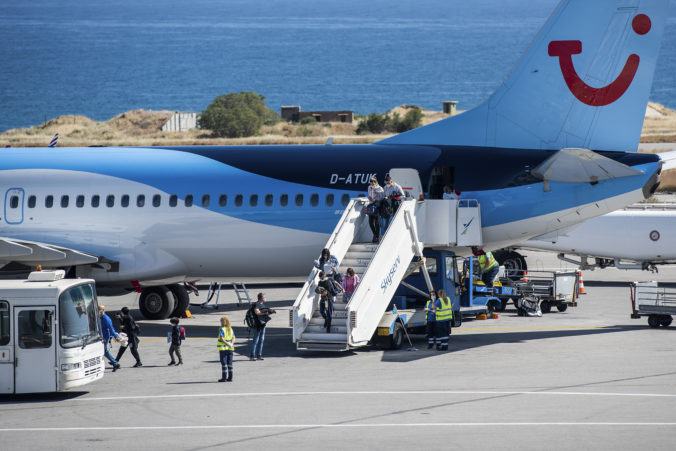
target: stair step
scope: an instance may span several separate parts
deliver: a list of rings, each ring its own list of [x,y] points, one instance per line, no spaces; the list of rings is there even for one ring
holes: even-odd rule
[[[346,342],[334,343],[312,342],[299,341],[297,344],[297,350],[318,351],[344,351],[350,348],[348,347]]]
[[[368,252],[372,253],[376,252],[378,248],[378,244],[372,243],[360,243],[356,244],[352,244],[348,249],[348,252]]]
[[[317,325],[313,325],[311,322],[306,328],[304,332],[303,336],[307,333],[323,334],[327,334],[326,329],[322,324]],[[330,331],[331,334],[342,334],[347,335],[347,326],[335,326],[332,324]]]
[[[350,260],[361,259],[370,261],[375,253],[373,252],[348,251],[343,258],[343,261],[347,259]]]
[[[323,342],[346,343],[347,341],[347,333],[331,333],[321,332],[319,333],[303,333],[301,336],[301,341]]]

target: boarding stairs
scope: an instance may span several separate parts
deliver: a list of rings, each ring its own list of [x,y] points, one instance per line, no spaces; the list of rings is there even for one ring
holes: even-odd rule
[[[360,283],[348,303],[343,302],[342,295],[338,295],[334,304],[331,329],[327,332],[323,326],[324,320],[319,311],[319,296],[314,292],[319,283],[318,269],[313,269],[290,311],[290,325],[293,329],[293,340],[299,350],[316,350],[341,351],[366,345],[372,337],[400,283],[408,275],[409,266],[416,256],[422,261],[424,244],[420,237],[424,237],[430,245],[442,247],[454,247],[460,245],[481,245],[480,213],[477,204],[471,212],[476,221],[465,221],[457,200],[436,200],[422,202],[410,197],[402,201],[380,243],[371,243],[372,236],[368,223],[368,217],[361,211],[368,203],[367,199],[357,198],[350,201],[333,233],[325,246],[339,261],[338,273],[344,274],[350,266],[360,278]],[[468,222],[470,227],[463,227]]]

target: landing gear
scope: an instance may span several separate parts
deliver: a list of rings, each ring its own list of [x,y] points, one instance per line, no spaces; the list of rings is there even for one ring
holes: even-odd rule
[[[181,317],[188,308],[190,303],[189,296],[187,291],[183,285],[175,284],[167,285],[172,294],[175,299],[175,307],[171,313],[171,317]]]
[[[500,250],[493,253],[494,257],[498,261],[500,265],[504,266],[508,277],[513,280],[519,280],[523,277],[523,272],[527,270],[527,263],[524,257],[520,254],[514,251],[504,250]]]
[[[144,288],[139,299],[139,308],[144,317],[152,320],[168,318],[176,307],[176,302],[174,296],[169,288],[165,286],[157,286],[153,287]]]

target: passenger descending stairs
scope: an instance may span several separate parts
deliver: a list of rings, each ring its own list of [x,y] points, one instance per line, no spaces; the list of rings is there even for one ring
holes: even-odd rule
[[[319,297],[315,292],[319,278],[317,268],[311,272],[290,313],[290,324],[293,329],[293,338],[298,350],[328,350],[339,351],[365,345],[371,338],[389,303],[414,256],[422,256],[422,243],[418,242],[415,216],[417,201],[410,199],[402,202],[379,245],[370,243],[372,237],[368,223],[368,217],[360,211],[367,204],[366,200],[358,198],[350,202],[326,246],[339,261],[339,272],[344,275],[348,267],[353,269],[362,281],[347,305],[340,294],[334,304],[331,329],[328,333],[323,326],[324,320],[318,311]]]
[[[323,349],[332,350],[336,347],[340,350],[348,349],[342,345],[348,341],[348,330],[347,323],[348,313],[347,306],[341,293],[336,299],[333,310],[331,329],[328,334],[324,326],[324,319],[321,315],[318,308],[314,310],[312,317],[302,336],[303,346],[309,346],[317,351]],[[378,247],[378,244],[364,243],[352,243],[349,248],[344,258],[340,263],[338,270],[340,274],[345,274],[347,268],[352,268],[361,281]]]

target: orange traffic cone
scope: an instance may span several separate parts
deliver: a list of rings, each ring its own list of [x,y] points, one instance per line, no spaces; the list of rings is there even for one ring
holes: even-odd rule
[[[584,287],[583,279],[581,271],[579,271],[579,284],[578,295],[582,294],[586,294]]]
[[[523,274],[522,281],[524,282],[528,282],[527,273],[526,269],[525,271],[524,269]]]

